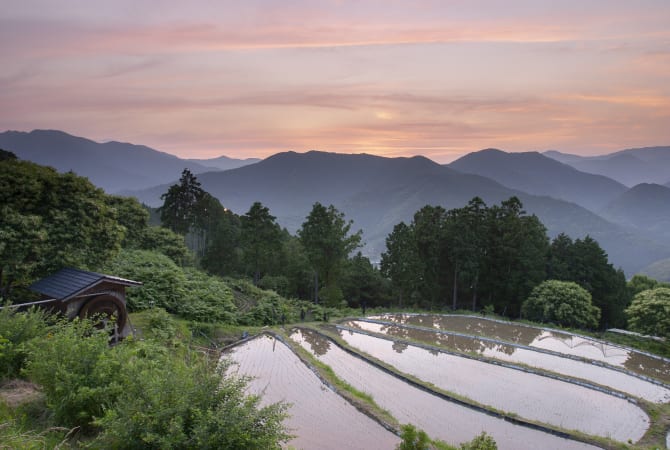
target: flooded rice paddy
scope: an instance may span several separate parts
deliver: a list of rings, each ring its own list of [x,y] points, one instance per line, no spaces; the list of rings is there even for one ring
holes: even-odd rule
[[[269,336],[261,336],[236,347],[223,357],[229,357],[237,364],[230,369],[240,374],[253,377],[248,388],[250,393],[262,395],[263,405],[283,401],[291,403],[289,411],[290,416],[285,423],[296,437],[288,444],[296,448],[315,449],[370,448],[393,449],[400,441],[398,437],[355,408],[342,397],[329,388],[283,343]]]
[[[521,324],[516,324],[472,316],[425,314],[384,314],[369,318],[401,324],[451,331],[468,335],[486,337],[498,340],[541,349],[601,362],[612,366],[624,368],[633,372],[670,384],[670,361],[630,349],[589,338],[559,331],[543,329]]]
[[[337,376],[357,389],[371,395],[379,406],[387,410],[402,423],[411,423],[426,431],[432,437],[444,440],[454,445],[471,439],[483,431],[493,436],[500,449],[527,450],[540,448],[551,449],[591,449],[595,447],[576,441],[564,439],[548,433],[510,423],[500,418],[448,401],[414,386],[348,353],[317,333],[307,330],[297,330],[291,335],[292,339],[334,370]]]
[[[340,335],[348,345],[368,354],[394,367],[401,372],[412,375],[441,389],[455,393],[496,409],[517,414],[521,417],[571,430],[577,430],[588,434],[606,437],[623,442],[630,440],[637,442],[649,427],[649,419],[641,408],[623,399],[581,386],[501,366],[376,337],[353,331],[340,330]]]
[[[597,384],[657,403],[664,403],[670,401],[670,390],[662,386],[609,367],[591,364],[587,361],[565,358],[560,355],[537,351],[530,348],[478,337],[450,334],[440,330],[410,327],[390,322],[372,322],[357,320],[352,320],[343,323],[342,325],[374,333],[380,333],[396,338],[418,341],[484,357],[528,366],[545,370],[569,377],[576,378]]]

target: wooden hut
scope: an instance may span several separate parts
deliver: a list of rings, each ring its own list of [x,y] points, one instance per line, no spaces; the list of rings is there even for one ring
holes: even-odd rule
[[[143,283],[114,276],[96,273],[73,268],[66,268],[32,284],[30,289],[42,295],[42,300],[34,303],[53,311],[61,313],[71,319],[78,317],[90,317],[98,314],[105,322],[111,317],[115,318],[114,337],[125,337],[132,333],[126,307],[125,288],[129,286],[138,286]]]

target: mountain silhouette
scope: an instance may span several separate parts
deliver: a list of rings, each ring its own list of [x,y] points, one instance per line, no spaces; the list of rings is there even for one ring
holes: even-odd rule
[[[40,164],[53,167],[60,172],[72,171],[86,178],[109,193],[114,193],[145,188],[178,178],[183,169],[187,168],[195,173],[211,170],[218,170],[216,161],[210,165],[204,160],[198,163],[184,160],[172,155],[155,150],[146,146],[112,141],[101,143],[55,130],[36,130],[29,132],[9,131],[0,133],[0,148],[13,152],[20,158]]]
[[[537,152],[509,153],[495,149],[488,149],[477,152],[471,153],[453,162],[447,166],[463,172],[484,176],[494,180],[508,187],[537,195],[544,195],[559,199],[570,201],[593,211],[600,209],[626,190],[624,185],[602,175],[596,175],[579,171],[571,166],[550,158]]]
[[[658,236],[665,240],[670,241],[670,188],[656,184],[642,183],[624,192],[611,202],[601,211],[601,215],[607,219],[620,224],[640,229]]]
[[[583,172],[602,175],[606,176],[623,184],[630,187],[643,183],[653,183],[662,184],[668,182],[668,175],[670,171],[670,146],[659,146],[642,148],[628,149],[605,155],[590,157],[584,157],[552,151],[544,152],[544,155],[569,165]]]

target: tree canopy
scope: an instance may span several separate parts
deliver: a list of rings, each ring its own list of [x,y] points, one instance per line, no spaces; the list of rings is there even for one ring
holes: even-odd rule
[[[535,321],[554,323],[562,326],[584,328],[596,328],[600,317],[600,309],[592,304],[590,293],[575,283],[556,280],[547,280],[534,288],[526,301],[522,304],[522,313],[524,318]]]
[[[362,233],[361,231],[350,234],[353,221],[345,221],[344,214],[331,205],[326,207],[317,202],[313,207],[298,233],[308,258],[315,272],[322,281],[323,285],[321,292],[326,302],[335,305],[343,299],[339,285],[340,271],[344,262],[353,251],[360,246]]]
[[[631,330],[649,335],[670,338],[670,288],[666,287],[658,287],[656,288],[647,290],[640,292],[634,297],[632,302],[625,312],[628,319],[628,325]]]

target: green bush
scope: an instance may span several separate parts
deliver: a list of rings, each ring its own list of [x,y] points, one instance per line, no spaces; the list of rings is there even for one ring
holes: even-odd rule
[[[103,269],[108,273],[142,282],[143,286],[128,288],[127,303],[131,311],[143,310],[152,307],[160,307],[171,313],[176,314],[188,319],[207,322],[235,323],[236,308],[233,302],[232,290],[220,279],[206,274],[193,268],[182,269],[169,258],[161,253],[139,250],[124,250]]]
[[[21,370],[24,366],[27,355],[27,344],[31,339],[46,334],[46,316],[43,311],[36,309],[32,309],[25,312],[18,312],[14,309],[6,307],[0,310],[0,336],[4,342],[0,347],[0,380],[19,377]]]
[[[233,449],[277,448],[281,442],[286,442],[289,438],[283,427],[282,422],[286,416],[286,405],[276,404],[258,409],[259,397],[244,397],[245,380],[226,376],[222,371],[213,370],[199,359],[179,358],[159,350],[156,344],[142,342],[123,347],[123,366],[118,376],[120,384],[125,387],[114,403],[95,423],[103,429],[93,446],[105,448],[169,449],[194,448]]]
[[[47,405],[59,425],[88,427],[94,417],[102,415],[104,406],[109,404],[121,388],[114,380],[115,374],[119,369],[118,365],[113,368],[107,367],[104,372],[100,363],[108,352],[108,331],[96,329],[91,321],[75,319],[73,322],[61,321],[51,327],[46,335],[32,340],[28,348],[29,354],[25,372],[30,380],[42,386]]]
[[[497,450],[497,444],[493,438],[485,432],[483,432],[471,441],[467,443],[461,444],[460,449],[463,450]]]
[[[628,326],[631,330],[645,334],[663,337],[670,338],[670,288],[664,287],[658,287],[658,288],[646,290],[639,293],[635,296],[630,306],[626,309],[625,313],[628,318]]]
[[[592,305],[590,293],[575,283],[555,280],[548,280],[535,287],[526,301],[522,304],[522,314],[524,318],[535,321],[555,323],[562,326],[582,328],[594,328],[598,326],[600,315],[600,309]]]

